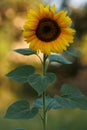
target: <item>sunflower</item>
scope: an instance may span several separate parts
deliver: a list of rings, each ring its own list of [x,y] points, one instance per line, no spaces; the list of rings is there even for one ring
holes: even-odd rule
[[[70,43],[73,43],[73,36],[75,32],[76,31],[68,26],[70,26],[72,22],[70,18],[67,15],[67,11],[64,11],[56,12],[56,8],[54,4],[50,9],[50,7],[49,5],[43,6],[41,3],[39,6],[39,9],[36,11],[32,9],[31,8],[28,14],[27,21],[25,22],[23,36],[24,34],[25,42],[26,40],[28,44],[29,42],[29,48],[36,51],[40,51],[45,54],[50,55],[51,52],[57,53],[61,53],[62,51],[66,50]]]

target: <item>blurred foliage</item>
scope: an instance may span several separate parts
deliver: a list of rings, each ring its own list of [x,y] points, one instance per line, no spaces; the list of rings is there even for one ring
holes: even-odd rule
[[[48,117],[49,118],[48,123],[48,130],[86,130],[87,128],[87,112],[83,111],[81,111],[77,109],[73,111],[73,110],[68,109],[66,110],[53,111],[53,110],[49,112]],[[26,130],[41,130],[42,128],[42,123],[41,125],[40,120],[38,116],[37,116],[32,120],[34,121],[30,120],[12,120],[0,119],[0,129],[3,130],[14,130],[16,128],[24,128]],[[4,122],[4,126],[3,124]]]
[[[19,98],[28,99],[29,97],[32,101],[37,95],[35,91],[27,84],[20,84],[11,80],[4,76],[7,73],[16,66],[17,66],[21,64],[31,64],[37,67],[38,72],[40,73],[40,63],[38,59],[34,56],[29,57],[18,54],[12,51],[12,50],[20,48],[24,48],[28,47],[28,46],[24,40],[22,35],[24,22],[25,22],[27,13],[30,8],[36,9],[38,4],[41,2],[40,0],[1,0],[0,3],[0,115],[2,116],[6,110],[7,108],[11,103]],[[76,30],[77,31],[75,39],[75,44],[74,42],[73,46],[76,50],[80,52],[80,55],[75,59],[71,59],[74,63],[71,65],[65,65],[60,66],[60,64],[54,65],[54,64],[49,66],[48,71],[50,71],[55,72],[58,77],[59,82],[57,81],[52,87],[48,89],[49,94],[53,96],[55,93],[58,94],[58,90],[63,83],[70,83],[77,86],[77,87],[81,89],[83,93],[87,94],[87,6],[86,4],[84,8],[73,8],[68,5],[68,0],[62,2],[61,6],[62,7],[60,8],[69,10],[69,14],[71,15],[73,22],[73,26]],[[50,130],[54,129],[55,130],[59,129],[62,130],[86,130],[87,128],[87,122],[86,124],[87,116],[87,112],[78,110],[71,111],[71,110],[63,110],[58,112],[52,111],[50,112],[49,117],[50,115],[49,126],[48,126]],[[34,126],[32,121],[16,121],[8,120],[0,119],[0,129],[5,130],[13,130],[15,127],[20,128],[25,128],[25,130],[30,129],[34,130],[35,129],[41,129],[41,126],[37,125],[39,124],[39,118],[37,121],[35,117],[34,124]],[[3,121],[4,123],[6,125],[3,125]],[[42,0],[43,3],[45,1],[43,0]],[[51,0],[48,1],[51,2]]]

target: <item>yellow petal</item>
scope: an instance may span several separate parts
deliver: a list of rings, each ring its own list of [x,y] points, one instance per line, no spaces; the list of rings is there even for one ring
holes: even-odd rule
[[[51,10],[54,14],[56,10],[56,5],[54,4],[51,8]]]
[[[44,12],[44,7],[41,3],[39,6],[40,12],[42,15]]]
[[[24,31],[23,33],[24,37],[30,37],[34,35],[35,35],[35,31]]]
[[[58,25],[62,28],[66,27],[70,25],[71,25],[72,21],[68,16],[66,17],[61,17],[58,19],[57,20]]]
[[[27,16],[30,20],[30,14],[32,17],[39,18],[39,16],[37,12],[32,9],[31,8]]]
[[[61,11],[55,14],[55,18],[57,19],[61,17],[64,18],[66,16],[67,12],[68,11]]]
[[[50,5],[48,3],[45,8],[44,8],[46,12],[49,12],[49,9]]]
[[[74,29],[70,28],[62,28],[61,30],[63,34],[74,34],[76,31]]]

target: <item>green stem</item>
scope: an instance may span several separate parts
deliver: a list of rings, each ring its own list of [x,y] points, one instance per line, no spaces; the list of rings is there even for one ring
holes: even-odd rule
[[[43,92],[43,130],[47,130],[47,116],[45,103],[45,92]]]
[[[43,100],[43,130],[47,130],[47,118],[46,105],[46,91],[44,91],[42,96]],[[46,71],[46,55],[43,55],[43,75],[45,75]]]

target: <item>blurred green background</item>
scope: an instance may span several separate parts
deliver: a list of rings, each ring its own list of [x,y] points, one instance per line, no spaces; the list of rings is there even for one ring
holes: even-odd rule
[[[57,10],[63,9],[69,11],[69,14],[73,21],[73,25],[72,25],[76,30],[77,31],[74,44],[72,46],[79,54],[77,58],[72,58],[73,64],[71,65],[61,65],[59,68],[59,65],[50,65],[47,71],[51,71],[55,72],[58,77],[59,82],[58,80],[53,86],[48,89],[48,94],[52,96],[56,93],[57,95],[60,88],[63,83],[69,83],[74,85],[80,89],[86,96],[87,94],[87,1],[83,0],[80,1],[76,0],[52,0],[32,0],[1,0],[0,3],[0,130],[15,130],[15,128],[23,128],[26,130],[40,130],[42,129],[42,125],[38,115],[33,120],[27,121],[29,120],[8,120],[3,118],[4,115],[9,105],[15,101],[19,99],[28,99],[32,104],[32,102],[37,96],[36,92],[27,84],[21,84],[11,80],[4,75],[17,66],[23,64],[29,64],[34,65],[37,69],[38,72],[40,72],[40,64],[38,60],[35,56],[27,57],[13,52],[12,50],[19,48],[24,48],[28,47],[27,43],[25,42],[23,37],[22,34],[23,30],[23,26],[26,20],[26,16],[28,11],[30,8],[37,9],[39,4],[41,3],[41,2],[45,4],[49,3],[51,5],[55,3],[57,7]],[[87,128],[87,111],[77,110],[79,109],[73,110],[68,109],[64,110],[59,110],[57,111],[51,110],[48,115],[49,120],[48,121],[48,130],[86,130]],[[79,2],[82,2],[81,5]]]

